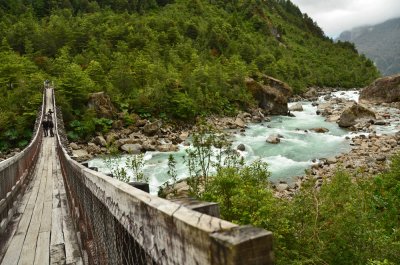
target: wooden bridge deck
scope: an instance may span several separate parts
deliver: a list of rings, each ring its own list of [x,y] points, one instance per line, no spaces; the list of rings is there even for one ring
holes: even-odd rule
[[[74,265],[83,264],[82,258],[73,224],[69,214],[69,210],[60,167],[55,148],[56,144],[56,137],[44,137],[40,154],[33,176],[22,198],[18,203],[17,210],[15,215],[8,228],[8,237],[4,238],[0,237],[2,248],[0,254],[0,260],[2,265],[27,265],[66,264]],[[53,109],[51,104],[46,109]]]

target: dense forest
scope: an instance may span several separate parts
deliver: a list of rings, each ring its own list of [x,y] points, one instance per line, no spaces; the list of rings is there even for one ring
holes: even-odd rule
[[[265,74],[288,83],[297,94],[311,86],[351,88],[364,86],[380,75],[371,61],[358,54],[353,44],[346,42],[335,43],[325,35],[316,23],[288,0],[211,0],[207,1],[193,0],[1,0],[0,6],[0,151],[18,146],[24,147],[31,137],[34,120],[42,99],[43,80],[49,79],[54,82],[57,95],[71,138],[96,133],[93,123],[108,124],[109,120],[97,116],[87,108],[88,94],[105,90],[121,113],[129,115],[134,113],[143,117],[179,121],[194,121],[196,117],[213,114],[232,115],[240,110],[252,107],[255,103],[244,82],[246,77],[255,77]],[[209,178],[199,170],[206,184],[198,185],[199,176],[188,177],[198,199],[219,202],[222,217],[238,224],[250,224],[273,231],[276,264],[344,264],[395,265],[400,260],[399,225],[400,191],[400,156],[393,156],[390,169],[373,178],[364,177],[362,171],[352,175],[340,169],[330,183],[326,180],[320,190],[315,189],[315,179],[304,183],[299,193],[290,200],[276,198],[270,184],[267,164],[258,161],[245,165],[233,152],[225,166],[217,168],[215,175]],[[207,151],[222,143],[205,140]],[[173,179],[175,162],[170,160],[168,173]],[[190,158],[197,166],[202,156],[195,153]],[[201,137],[217,137],[218,133],[205,133]],[[194,133],[194,146],[198,136]]]
[[[30,136],[35,113],[40,103],[43,80],[49,79],[55,82],[58,102],[62,106],[67,128],[89,136],[95,127],[86,125],[95,118],[86,108],[88,93],[106,91],[120,111],[139,114],[143,117],[154,117],[179,120],[191,120],[200,115],[205,116],[213,113],[230,115],[254,105],[254,100],[245,88],[244,77],[266,74],[286,82],[298,93],[310,86],[323,86],[348,88],[364,86],[379,75],[371,61],[358,54],[353,45],[347,42],[335,43],[325,36],[317,24],[288,0],[259,1],[255,0],[240,1],[160,0],[145,1],[139,0],[100,1],[78,0],[5,0],[0,2],[0,91],[2,98],[0,105],[0,149],[25,145]]]

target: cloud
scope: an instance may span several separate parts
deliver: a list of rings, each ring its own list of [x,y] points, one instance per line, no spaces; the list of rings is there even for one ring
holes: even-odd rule
[[[338,36],[342,32],[359,26],[377,24],[396,17],[400,17],[400,0],[315,0],[292,0],[292,2],[298,6],[304,14],[306,13],[315,20],[324,31],[327,36],[334,37]]]

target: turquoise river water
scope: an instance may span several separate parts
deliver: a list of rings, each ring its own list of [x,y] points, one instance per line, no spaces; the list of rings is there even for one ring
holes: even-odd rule
[[[258,124],[249,124],[244,135],[238,134],[234,134],[232,137],[234,149],[238,144],[245,144],[246,150],[240,153],[248,163],[257,159],[267,162],[272,175],[270,180],[275,181],[284,180],[290,182],[297,176],[304,174],[304,170],[314,163],[316,159],[332,157],[339,154],[350,150],[350,140],[346,139],[346,136],[352,136],[349,131],[339,128],[337,124],[324,121],[324,117],[316,115],[316,107],[312,107],[311,102],[302,102],[304,111],[300,112],[292,112],[297,117],[278,116],[272,117],[270,122],[266,122]],[[161,152],[146,152],[144,157],[145,161],[143,172],[149,179],[151,193],[156,193],[159,186],[168,180],[167,170],[168,171],[167,161],[170,154],[173,154],[178,163],[176,167],[178,174],[178,178],[183,178],[187,177],[187,171],[182,158],[185,154],[186,146],[181,145],[178,152],[163,153]],[[102,158],[96,158],[88,162],[90,167],[98,167],[100,172],[109,173],[109,172]],[[354,91],[349,91],[344,94],[341,92],[332,93],[332,96],[342,97],[358,101],[358,93]],[[266,142],[267,137],[273,134],[279,134],[283,136],[279,144],[270,144]],[[317,127],[323,127],[330,130],[326,133],[317,133],[309,130]],[[126,156],[119,163],[125,164]],[[320,101],[324,101],[321,97]]]

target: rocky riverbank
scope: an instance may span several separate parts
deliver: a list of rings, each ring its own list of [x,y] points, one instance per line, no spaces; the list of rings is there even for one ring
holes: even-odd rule
[[[400,124],[400,112],[398,103],[384,104],[368,104],[360,105],[354,101],[340,98],[327,98],[322,104],[314,100],[314,105],[318,105],[317,112],[324,116],[328,121],[340,123],[340,119],[350,120],[346,110],[352,109],[356,106],[359,107],[366,116],[356,113],[351,113],[350,116],[358,117],[353,120],[350,126],[345,127],[353,134],[347,138],[352,149],[348,152],[333,157],[323,158],[314,161],[313,165],[307,170],[305,176],[297,176],[297,181],[290,183],[282,181],[278,183],[273,183],[272,186],[275,191],[275,196],[283,198],[292,198],[301,187],[305,180],[310,180],[315,181],[315,188],[320,188],[325,181],[329,181],[339,169],[343,169],[351,174],[362,173],[362,176],[373,176],[389,168],[391,156],[400,151],[400,133],[384,134],[377,133],[377,130],[386,126],[396,126],[395,130],[400,129],[397,124]],[[180,181],[174,186],[177,196],[187,196],[189,189],[185,181]],[[171,189],[163,191],[168,198]],[[322,134],[327,132],[321,129]],[[374,120],[369,116],[374,115]],[[303,98],[302,101],[310,99]]]
[[[136,122],[132,125],[125,127],[115,128],[104,134],[100,133],[88,142],[70,142],[69,147],[73,158],[80,162],[88,160],[94,157],[109,153],[111,148],[117,149],[123,153],[137,154],[148,151],[170,152],[179,150],[178,145],[183,144],[184,145],[188,144],[187,140],[191,132],[197,129],[195,126],[179,126],[168,124],[164,124],[161,120],[153,121],[136,117]],[[223,117],[213,116],[208,118],[206,122],[219,130],[235,129],[237,132],[245,130],[247,123],[254,123],[267,122],[271,120],[262,109],[257,108],[247,112],[242,112],[234,117]]]
[[[297,181],[290,183],[283,182],[272,184],[276,192],[276,196],[290,198],[296,193],[306,179],[313,179],[317,188],[323,183],[324,179],[329,180],[337,169],[341,167],[351,172],[360,170],[368,164],[366,174],[372,175],[385,169],[388,165],[390,155],[398,150],[398,135],[380,135],[376,133],[377,128],[383,128],[394,124],[399,121],[400,111],[396,109],[397,103],[376,105],[372,104],[360,105],[354,101],[329,96],[330,93],[318,95],[325,99],[320,103],[315,96],[311,99],[302,97],[302,101],[312,101],[317,108],[317,112],[331,122],[347,121],[346,128],[354,134],[348,138],[349,144],[354,147],[350,152],[333,157],[317,159],[305,176],[299,176]],[[85,150],[83,160],[108,152],[107,146],[113,145],[122,151],[136,153],[147,151],[176,151],[179,144],[186,144],[189,136],[194,128],[175,128],[170,125],[165,125],[158,121],[152,122],[145,120],[141,120],[132,126],[118,130],[113,130],[104,135],[98,135],[87,144],[71,143],[70,146],[75,154],[81,150]],[[233,129],[232,133],[246,133],[246,123],[268,122],[270,118],[264,114],[260,108],[252,111],[239,113],[236,117],[211,117],[207,121],[220,129]],[[184,180],[175,185],[179,196],[185,196],[188,192],[188,187]],[[326,128],[314,128],[320,133],[327,133]],[[291,111],[294,115],[301,110],[298,105],[296,110]]]
[[[370,103],[360,104],[351,99],[358,95],[358,91],[347,93],[337,91],[333,97],[330,89],[323,90],[311,89],[301,97],[297,96],[295,101],[310,101],[316,108],[316,113],[324,117],[328,122],[335,122],[341,127],[345,128],[351,132],[347,138],[349,145],[353,147],[350,152],[331,157],[316,159],[306,175],[298,177],[298,180],[293,183],[280,182],[273,185],[278,197],[292,197],[301,186],[304,180],[309,179],[315,180],[316,188],[320,187],[326,178],[328,182],[338,168],[343,168],[351,172],[362,171],[366,174],[373,175],[386,169],[391,155],[398,151],[399,143],[399,136],[393,132],[398,131],[400,118],[399,103],[382,103],[375,105]],[[107,146],[113,145],[123,151],[134,153],[157,150],[158,151],[176,151],[179,144],[185,144],[188,137],[194,128],[177,128],[172,126],[164,125],[159,121],[151,122],[147,120],[138,120],[135,124],[127,128],[112,131],[105,135],[98,135],[88,145],[72,143],[71,147],[76,153],[84,149],[84,156],[92,156],[101,153],[107,152]],[[220,129],[234,129],[234,133],[246,134],[247,123],[267,122],[270,120],[261,109],[254,109],[248,113],[243,112],[234,117],[211,117],[207,121]],[[291,105],[289,109],[294,116],[303,109],[301,103]],[[183,180],[176,187],[181,195],[187,193],[188,188]],[[329,130],[325,128],[314,128],[315,132],[326,134]],[[390,131],[391,135],[381,135],[386,131]],[[241,150],[245,146],[239,144],[237,148]],[[280,141],[273,142],[279,146]]]
[[[11,149],[3,152],[0,152],[0,162],[5,160],[19,153],[22,150],[19,148],[13,148],[15,149]]]
[[[315,89],[311,89],[300,98],[295,100],[311,100],[314,106],[317,106],[317,114],[324,116],[326,121],[338,123],[339,126],[346,128],[355,135],[352,137],[347,137],[352,147],[351,151],[329,158],[321,158],[313,164],[304,176],[299,176],[294,183],[281,182],[273,185],[276,197],[290,198],[299,190],[303,182],[310,179],[315,181],[315,188],[320,188],[325,181],[329,181],[339,169],[343,169],[357,177],[358,172],[365,176],[373,176],[388,169],[391,157],[400,151],[400,102],[389,102],[372,103],[367,100],[363,100],[363,104],[361,105],[354,101],[341,98],[333,97],[326,91],[320,91],[317,93]],[[392,131],[390,134],[378,133],[391,125]],[[323,102],[317,102],[318,97],[323,98]]]

